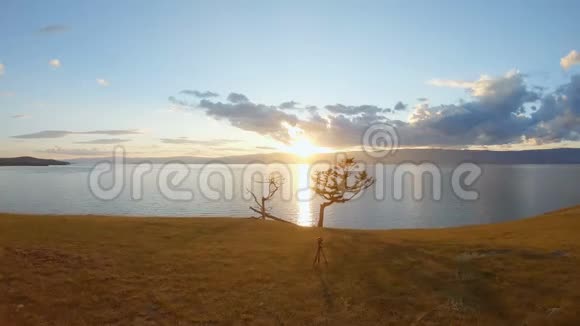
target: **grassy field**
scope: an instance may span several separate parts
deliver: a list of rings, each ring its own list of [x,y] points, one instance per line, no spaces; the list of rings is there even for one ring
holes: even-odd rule
[[[359,325],[411,324],[520,325],[579,325],[580,318],[580,206],[529,219],[500,224],[447,229],[375,231],[321,230],[296,227],[275,222],[240,219],[192,219],[28,216],[0,215],[0,325]],[[324,236],[329,265],[312,268],[317,236]]]

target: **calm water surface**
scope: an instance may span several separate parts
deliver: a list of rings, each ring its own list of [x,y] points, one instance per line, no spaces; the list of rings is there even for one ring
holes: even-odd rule
[[[430,228],[498,222],[526,217],[569,206],[580,204],[580,165],[482,165],[483,174],[471,188],[479,192],[479,199],[474,201],[462,201],[451,191],[450,180],[451,167],[442,169],[442,196],[440,200],[432,199],[431,178],[425,178],[425,191],[423,200],[413,200],[411,178],[404,179],[404,196],[402,200],[394,200],[392,194],[392,166],[387,166],[384,172],[385,178],[377,184],[384,194],[382,199],[375,199],[378,190],[372,188],[359,198],[346,204],[336,204],[326,209],[325,225],[331,227],[373,229],[406,228]],[[87,214],[182,217],[197,216],[219,216],[246,217],[252,215],[248,208],[252,203],[245,188],[254,184],[249,181],[242,165],[217,166],[211,168],[210,186],[222,193],[228,188],[232,193],[232,200],[206,198],[199,184],[201,168],[208,170],[200,165],[191,165],[175,169],[185,169],[189,174],[187,178],[178,188],[192,190],[194,198],[190,201],[177,201],[166,198],[158,188],[160,165],[154,166],[153,171],[143,176],[143,196],[141,200],[132,200],[129,176],[137,167],[129,165],[124,167],[127,184],[120,196],[110,202],[95,198],[89,188],[88,177],[91,166],[24,167],[0,167],[0,212],[51,214]],[[302,225],[310,225],[317,220],[319,200],[310,200],[311,194],[308,190],[296,192],[308,186],[310,166],[306,165],[291,165],[285,176],[287,180],[285,192],[279,194],[272,203],[274,214]],[[225,182],[219,176],[231,174],[232,178]],[[104,184],[111,180],[104,179]]]

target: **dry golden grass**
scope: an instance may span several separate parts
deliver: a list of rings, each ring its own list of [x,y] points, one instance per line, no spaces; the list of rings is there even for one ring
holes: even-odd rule
[[[0,215],[0,325],[180,325],[383,325],[387,324],[544,325],[579,324],[580,318],[580,206],[535,218],[500,224],[447,229],[375,231],[321,230],[295,227],[279,223],[240,219],[188,219],[28,216]],[[312,267],[316,238],[322,234],[325,240],[329,266]]]

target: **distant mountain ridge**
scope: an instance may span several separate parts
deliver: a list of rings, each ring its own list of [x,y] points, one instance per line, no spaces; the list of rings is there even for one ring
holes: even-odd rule
[[[49,159],[41,159],[32,157],[24,156],[25,157],[5,158],[0,158],[0,166],[40,166],[63,165],[68,165],[71,163],[67,162]]]
[[[362,151],[345,152],[356,159],[368,163],[378,163],[393,164],[407,162],[431,162],[439,164],[457,164],[463,162],[472,162],[482,164],[580,164],[580,148],[559,148],[553,149],[510,151],[468,150],[433,149],[402,149],[380,158],[375,158]],[[147,162],[158,164],[173,162],[179,162],[189,164],[205,164],[213,162],[228,164],[269,163],[278,162],[291,164],[300,163],[310,163],[320,161],[334,161],[338,153],[331,153],[319,154],[306,158],[286,153],[270,153],[266,154],[255,154],[214,158],[202,157],[170,157],[126,158],[125,163],[132,164]],[[68,160],[77,164],[86,164],[101,161],[109,161],[110,158],[83,158]]]

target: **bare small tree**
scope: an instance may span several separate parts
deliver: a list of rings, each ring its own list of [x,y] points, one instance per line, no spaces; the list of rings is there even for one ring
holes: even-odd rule
[[[267,194],[263,194],[259,200],[257,195],[249,189],[246,190],[252,195],[257,207],[248,207],[253,211],[259,214],[259,219],[265,220],[268,218],[287,223],[292,223],[282,219],[274,216],[269,213],[269,210],[272,208],[266,206],[267,202],[273,197],[284,183],[284,179],[280,176],[270,175],[267,181],[258,182],[263,184],[267,184]]]
[[[316,171],[312,177],[313,184],[311,187],[314,192],[325,200],[320,206],[318,227],[323,227],[324,223],[324,212],[325,208],[335,203],[344,203],[352,199],[362,191],[374,184],[375,178],[368,176],[367,171],[361,171],[357,172],[358,166],[354,159],[348,157],[338,162],[335,166],[323,171]]]

